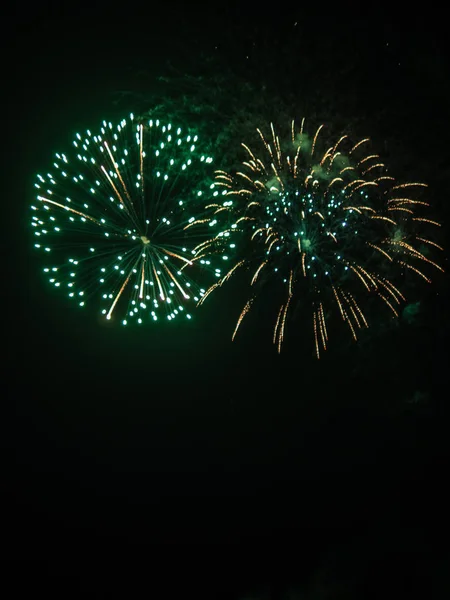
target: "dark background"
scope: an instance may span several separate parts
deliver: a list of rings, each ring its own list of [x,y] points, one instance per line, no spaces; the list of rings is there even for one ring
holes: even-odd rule
[[[323,597],[446,597],[449,587],[448,520],[448,373],[449,293],[447,276],[436,277],[430,287],[418,285],[411,300],[422,303],[415,322],[388,328],[380,326],[358,346],[338,338],[320,363],[311,354],[311,340],[292,335],[280,357],[270,343],[270,323],[257,314],[233,345],[229,337],[245,297],[237,285],[227,297],[212,297],[190,326],[150,327],[134,332],[102,326],[91,315],[81,315],[48,288],[39,271],[39,257],[33,254],[28,215],[35,174],[46,167],[54,151],[67,147],[76,131],[133,110],[133,103],[165,92],[157,78],[170,72],[202,74],[203,66],[234,73],[280,97],[302,115],[350,125],[361,138],[369,135],[401,179],[428,182],[434,217],[443,222],[443,241],[448,231],[450,68],[443,15],[373,12],[293,8],[282,3],[193,7],[180,4],[72,4],[64,9],[57,3],[26,7],[18,3],[3,9],[4,117],[4,241],[3,318],[6,335],[3,383],[5,412],[3,440],[8,465],[3,480],[3,565],[19,598],[25,588],[56,597],[135,597],[154,594],[234,597]]]

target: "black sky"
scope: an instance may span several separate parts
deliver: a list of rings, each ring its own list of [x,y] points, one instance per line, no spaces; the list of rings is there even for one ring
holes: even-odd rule
[[[446,582],[442,541],[447,530],[448,496],[448,284],[446,276],[417,292],[422,305],[419,320],[410,326],[381,332],[365,346],[336,345],[319,364],[311,355],[309,344],[293,336],[280,358],[270,343],[270,327],[256,319],[233,345],[229,337],[243,301],[239,293],[213,299],[189,326],[151,328],[127,334],[81,315],[50,289],[39,273],[39,257],[33,254],[28,210],[33,194],[33,178],[49,161],[53,152],[69,144],[74,132],[131,107],[116,104],[118,91],[143,91],[172,64],[182,73],[201,72],[201,57],[216,53],[219,65],[279,83],[282,94],[295,89],[300,107],[341,122],[351,119],[390,156],[403,177],[429,183],[435,213],[448,233],[448,157],[450,74],[445,30],[438,15],[356,15],[289,8],[279,5],[188,7],[184,4],[111,6],[95,2],[89,5],[10,7],[4,11],[5,118],[4,277],[4,404],[14,415],[4,419],[4,446],[9,465],[4,480],[5,567],[22,583],[28,577],[35,589],[57,590],[62,597],[100,597],[105,588],[125,598],[156,591],[156,580],[165,594],[183,593],[242,598],[247,593],[279,595],[291,584],[310,596],[358,592],[375,598],[408,590],[436,598]],[[243,65],[255,39],[274,62],[254,58],[250,68]],[[292,36],[300,36],[299,58],[281,58]]]

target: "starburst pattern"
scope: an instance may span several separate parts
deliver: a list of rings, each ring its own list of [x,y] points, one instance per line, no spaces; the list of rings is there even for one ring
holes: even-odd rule
[[[282,143],[272,124],[269,137],[259,130],[259,150],[253,150],[246,144],[241,144],[246,154],[241,167],[233,172],[216,171],[216,185],[223,190],[223,200],[208,205],[211,224],[222,220],[222,231],[201,246],[201,256],[223,252],[223,235],[235,233],[239,248],[232,266],[224,276],[207,290],[200,303],[240,269],[249,269],[251,294],[239,317],[233,338],[261,290],[281,286],[284,299],[275,311],[273,340],[280,352],[288,322],[294,309],[304,315],[309,312],[316,356],[328,345],[328,320],[337,314],[356,341],[358,329],[368,327],[367,308],[375,297],[393,318],[398,316],[398,306],[406,300],[400,284],[408,272],[428,282],[430,269],[443,270],[429,255],[443,249],[431,238],[439,223],[425,216],[423,211],[430,205],[421,196],[427,185],[420,183],[396,183],[376,153],[367,152],[369,138],[353,144],[345,134],[330,145],[321,143],[323,124],[311,139],[305,132],[303,119],[299,132],[292,121],[290,137]]]
[[[37,175],[37,196],[32,208],[32,224],[36,238],[35,247],[47,256],[44,271],[53,285],[62,289],[81,306],[98,306],[105,319],[120,319],[123,324],[157,319],[160,312],[171,321],[179,314],[191,318],[185,307],[199,301],[204,291],[196,282],[199,270],[211,269],[209,261],[195,255],[194,247],[211,234],[211,227],[201,218],[204,202],[202,195],[209,195],[215,183],[207,184],[212,158],[199,150],[198,136],[158,120],[135,118],[132,114],[117,125],[104,121],[99,133],[76,134],[72,152],[57,154],[51,170],[45,175]],[[220,277],[220,269],[216,267],[215,276]]]

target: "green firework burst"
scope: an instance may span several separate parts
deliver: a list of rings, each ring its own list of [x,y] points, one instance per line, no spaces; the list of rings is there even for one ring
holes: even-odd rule
[[[44,253],[47,262],[43,269],[52,285],[61,289],[80,306],[97,307],[105,319],[119,320],[124,324],[158,319],[161,314],[169,320],[181,315],[191,318],[187,308],[200,300],[204,291],[197,282],[200,270],[212,271],[210,261],[197,255],[194,248],[211,234],[211,228],[202,218],[203,207],[215,184],[209,184],[211,157],[201,152],[197,135],[157,120],[137,118],[132,114],[117,125],[104,121],[99,133],[76,134],[71,153],[57,153],[51,170],[45,175],[37,175],[37,197],[31,208],[36,248]],[[220,278],[220,268],[215,268],[215,276]]]

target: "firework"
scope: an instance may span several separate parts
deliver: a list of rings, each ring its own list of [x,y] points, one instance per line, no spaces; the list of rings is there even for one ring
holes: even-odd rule
[[[210,221],[222,220],[222,231],[203,245],[204,253],[223,252],[222,237],[224,230],[237,235],[239,247],[231,269],[201,297],[200,304],[238,270],[249,269],[251,294],[239,317],[233,337],[261,291],[279,285],[284,299],[274,312],[273,340],[280,352],[288,322],[294,312],[309,316],[316,355],[327,348],[329,331],[328,322],[335,315],[342,320],[356,341],[359,329],[368,327],[368,309],[375,297],[392,317],[398,316],[398,306],[406,299],[398,283],[408,273],[430,282],[429,270],[443,270],[429,255],[443,249],[430,238],[439,223],[422,215],[429,204],[420,197],[426,185],[419,183],[399,184],[389,175],[379,156],[366,150],[371,147],[367,138],[353,144],[345,134],[330,145],[321,143],[323,125],[319,127],[312,138],[304,133],[304,119],[298,132],[293,121],[290,136],[282,144],[272,124],[269,137],[258,129],[259,145],[257,151],[244,144],[245,157],[240,168],[233,172],[216,171],[216,185],[223,190],[224,200],[209,205]]]
[[[120,319],[123,324],[158,319],[159,313],[171,320],[180,315],[190,318],[187,306],[198,302],[204,291],[190,275],[203,268],[210,269],[210,261],[195,255],[195,247],[211,234],[211,227],[200,217],[204,204],[203,195],[210,194],[214,184],[206,184],[212,158],[199,150],[198,136],[161,121],[136,118],[132,115],[115,126],[104,121],[99,133],[76,134],[72,152],[57,154],[51,171],[36,178],[37,197],[32,207],[32,224],[36,238],[35,247],[47,256],[44,271],[53,285],[63,290],[81,306],[97,306],[106,319]],[[220,278],[220,268],[215,268],[215,275]]]

